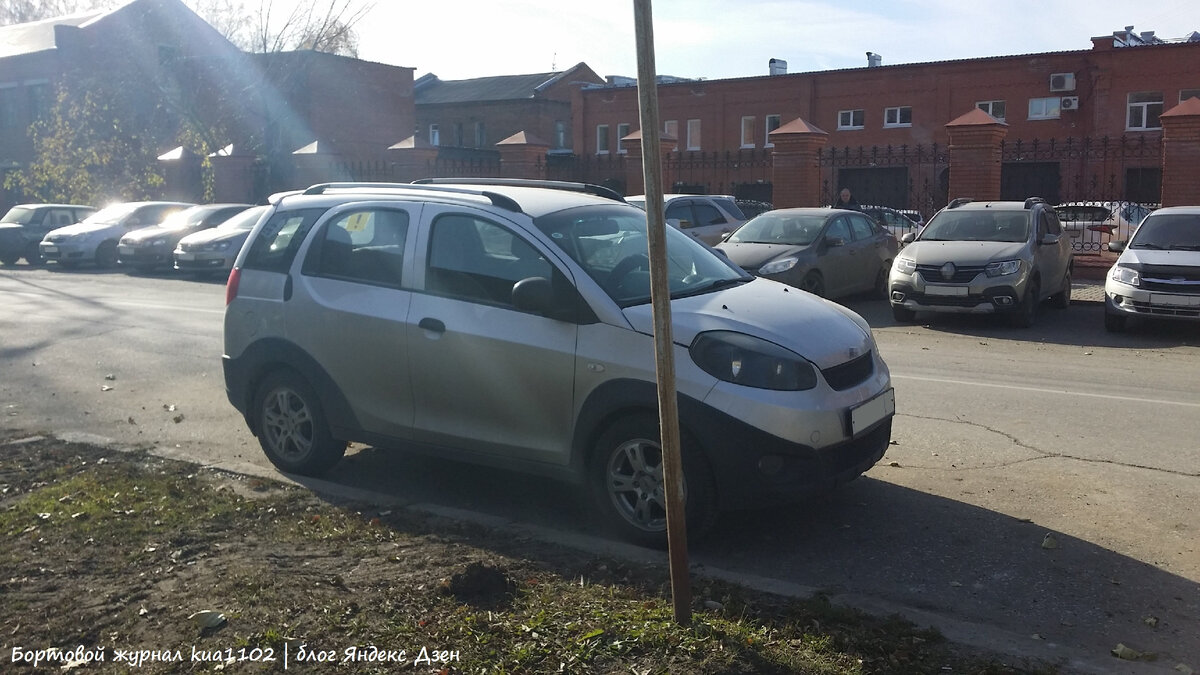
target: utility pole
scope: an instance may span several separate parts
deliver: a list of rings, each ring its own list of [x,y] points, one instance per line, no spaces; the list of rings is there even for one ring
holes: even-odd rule
[[[656,367],[670,574],[674,615],[677,623],[685,626],[691,623],[691,597],[687,549],[685,504],[675,377],[673,336],[667,261],[657,89],[651,0],[634,0],[641,136],[646,204]]]

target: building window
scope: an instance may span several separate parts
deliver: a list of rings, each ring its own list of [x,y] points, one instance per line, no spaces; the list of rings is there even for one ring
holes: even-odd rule
[[[565,122],[561,120],[556,120],[554,127],[554,147],[557,149],[562,149],[566,147],[566,126]]]
[[[616,138],[617,147],[616,152],[623,154],[628,151],[622,146],[621,140],[630,134],[631,125],[628,123],[621,123],[617,125],[617,140]]]
[[[52,90],[48,81],[26,82],[29,117],[30,123],[49,117],[52,105]]]
[[[436,146],[440,145],[440,139],[439,124],[429,124],[429,142],[432,146]]]
[[[769,148],[774,147],[773,141],[771,142],[769,134],[781,126],[781,116],[777,114],[766,115],[765,133],[764,138],[764,148]]]
[[[985,101],[977,102],[976,106],[1000,122],[1005,120],[1006,105],[1004,100],[993,100],[991,101]]]
[[[1061,97],[1047,97],[1045,98],[1035,98],[1029,100],[1028,117],[1029,120],[1051,119],[1059,119]]]
[[[1127,125],[1127,130],[1152,130],[1161,129],[1159,118],[1163,110],[1163,96],[1161,92],[1143,92],[1129,94]]]
[[[478,148],[482,148],[486,146],[487,142],[485,124],[481,121],[477,121],[474,125],[475,147]]]
[[[838,130],[855,130],[864,128],[865,118],[864,110],[858,109],[856,110],[847,110],[839,111],[838,116]]]
[[[596,140],[597,154],[609,154],[609,125],[598,125],[596,129]]]
[[[1181,103],[1190,98],[1200,98],[1200,89],[1185,89],[1180,91],[1180,97],[1179,102]]]
[[[18,118],[18,107],[17,103],[18,87],[16,83],[0,84],[0,128],[14,128],[22,126]]]
[[[692,151],[697,151],[701,149],[701,120],[697,119],[689,119],[687,122],[687,150]]]
[[[911,106],[901,106],[885,108],[884,115],[884,127],[911,127],[912,123],[912,113]]]
[[[741,119],[741,148],[752,148],[756,147],[755,135],[756,127],[756,117],[750,116],[743,116]]]

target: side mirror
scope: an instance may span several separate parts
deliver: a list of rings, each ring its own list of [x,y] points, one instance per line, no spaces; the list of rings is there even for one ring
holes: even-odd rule
[[[530,277],[519,281],[513,286],[511,294],[513,305],[519,310],[542,314],[547,312],[553,307],[553,290],[549,280],[542,277]]]
[[[1056,234],[1052,234],[1048,233],[1043,235],[1039,243],[1041,245],[1053,245],[1058,243],[1062,235]]]
[[[916,238],[916,234],[912,232],[908,232],[902,236],[900,241],[905,244],[912,243]]]
[[[1120,253],[1124,251],[1126,247],[1127,242],[1123,240],[1116,240],[1108,242],[1107,247],[1110,252]]]
[[[827,247],[843,247],[846,243],[845,239],[840,237],[834,237],[826,236],[824,240]]]

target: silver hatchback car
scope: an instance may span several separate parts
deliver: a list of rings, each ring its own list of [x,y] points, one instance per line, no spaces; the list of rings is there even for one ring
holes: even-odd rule
[[[349,441],[404,448],[586,484],[607,523],[632,540],[656,546],[666,542],[645,214],[605,188],[575,184],[477,179],[469,183],[447,179],[416,184],[328,184],[276,197],[238,255],[227,286],[223,361],[227,393],[275,466],[286,472],[317,475],[339,462]],[[891,382],[868,325],[849,309],[769,280],[753,278],[683,232],[667,228],[688,528],[698,537],[720,509],[739,509],[792,500],[807,491],[851,480],[874,465],[888,446],[895,405]]]

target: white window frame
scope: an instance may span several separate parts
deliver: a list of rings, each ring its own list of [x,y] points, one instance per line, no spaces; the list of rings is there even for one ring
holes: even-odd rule
[[[1127,98],[1127,131],[1158,131],[1162,129],[1160,121],[1155,127],[1148,124],[1152,107],[1157,107],[1157,113],[1154,117],[1156,123],[1164,110],[1164,100],[1162,92],[1131,92]],[[1135,110],[1140,117],[1140,124],[1134,125]],[[1144,99],[1146,100],[1135,100],[1135,98]]]
[[[440,142],[440,129],[438,124],[429,124],[429,134],[428,139],[431,146],[439,146]]]
[[[745,149],[752,149],[756,147],[755,135],[756,129],[756,116],[742,116],[740,130],[740,148]]]
[[[627,154],[627,149],[621,144],[621,139],[629,135],[631,127],[630,123],[619,123],[617,126],[617,136],[616,141],[617,147],[616,152],[619,154]]]
[[[1061,110],[1061,97],[1053,96],[1055,97],[1042,97],[1029,99],[1028,106],[1028,120],[1042,120],[1059,119]]]
[[[774,143],[770,139],[770,133],[782,126],[781,121],[781,115],[777,114],[765,115],[764,138],[764,148],[770,148],[774,147]]]
[[[860,130],[865,128],[865,109],[849,109],[838,111],[838,121],[837,130]],[[854,119],[856,115],[861,118],[856,125]]]
[[[606,155],[610,153],[609,146],[610,140],[608,123],[596,126],[596,154],[601,155]]]
[[[555,130],[554,134],[555,142],[555,149],[562,149],[566,147],[566,123],[561,120],[555,120]]]
[[[996,115],[994,111],[996,104],[1004,105],[1006,113],[1006,104],[1005,100],[989,100],[987,101],[980,101],[976,102],[976,107],[987,113],[999,121],[1005,121],[1005,115]]]
[[[884,128],[903,128],[912,126],[912,110],[911,106],[896,106],[892,107],[888,107],[884,109]],[[908,122],[902,121],[907,111]]]
[[[701,150],[701,119],[689,119],[687,122],[687,140],[686,147],[688,151],[697,151]]]

